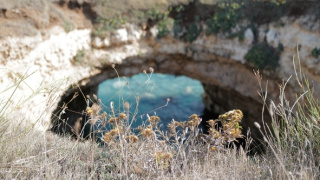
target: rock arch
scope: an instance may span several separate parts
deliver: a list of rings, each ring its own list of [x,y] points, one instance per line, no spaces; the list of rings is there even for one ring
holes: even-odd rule
[[[155,54],[144,57],[135,56],[127,58],[120,64],[116,64],[116,69],[120,76],[124,76],[128,77],[153,67],[155,72],[176,75],[184,75],[191,78],[199,80],[203,85],[205,92],[203,97],[203,101],[207,109],[211,112],[220,114],[233,109],[241,109],[244,113],[244,118],[242,122],[243,132],[245,135],[249,128],[254,139],[262,139],[261,135],[254,126],[254,122],[261,122],[262,110],[263,102],[257,92],[259,85],[254,73],[250,68],[239,62],[217,55],[205,56],[196,60],[182,54]],[[85,118],[81,113],[87,106],[85,99],[83,95],[89,95],[96,94],[98,85],[105,80],[117,77],[117,74],[110,64],[100,67],[101,72],[91,77],[82,80],[78,83],[84,85],[80,87],[81,93],[78,88],[71,87],[61,99],[57,109],[53,112],[53,131],[59,133],[72,133],[72,128],[80,117]],[[62,115],[62,119],[66,119],[66,122],[57,119],[62,106],[73,98],[74,93],[78,91],[80,95],[73,100],[67,106],[70,111],[66,111],[66,114]],[[269,80],[272,81],[268,86],[268,90],[272,97],[278,96],[278,87],[274,86],[278,80]],[[265,120],[270,123],[266,112],[264,115]],[[83,125],[85,121],[82,121],[82,127]]]

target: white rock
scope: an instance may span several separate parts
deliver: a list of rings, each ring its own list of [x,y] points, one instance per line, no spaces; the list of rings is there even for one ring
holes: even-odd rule
[[[92,42],[93,47],[98,48],[102,48],[103,46],[103,42],[100,37],[95,37]]]
[[[127,42],[128,40],[128,33],[126,29],[124,28],[122,28],[117,30],[116,29],[115,33],[112,34],[111,39],[111,43],[114,44],[122,44]]]
[[[128,24],[126,27],[128,34],[128,41],[132,41],[131,42],[135,41],[140,40],[141,37],[143,32],[142,31],[140,27],[134,25]]]
[[[153,38],[157,37],[157,35],[159,31],[157,27],[158,26],[153,26],[150,30],[150,31],[152,35],[152,37],[155,37]]]
[[[252,43],[254,39],[254,35],[252,30],[250,29],[252,28],[248,28],[244,33],[244,41],[246,45],[248,45],[252,44]]]
[[[110,39],[111,38],[107,37],[103,40],[103,46],[105,47],[109,47],[111,44]]]
[[[277,32],[275,30],[271,29],[267,32],[266,37],[266,39],[268,44],[275,48],[277,48],[279,44],[279,39],[278,35],[279,36]]]

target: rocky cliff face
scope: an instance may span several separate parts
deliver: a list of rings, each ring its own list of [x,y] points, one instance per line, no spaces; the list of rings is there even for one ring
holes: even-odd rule
[[[86,91],[94,95],[96,86],[106,79],[116,77],[116,74],[109,64],[115,63],[117,70],[121,76],[130,76],[150,67],[154,68],[155,72],[189,76],[202,82],[205,90],[203,101],[207,108],[213,112],[220,113],[236,108],[243,110],[245,116],[243,124],[246,131],[249,127],[253,134],[257,135],[253,126],[254,121],[261,121],[262,100],[256,91],[260,89],[256,76],[253,71],[254,66],[246,61],[245,57],[248,52],[255,44],[264,42],[275,48],[282,47],[278,67],[273,70],[262,70],[263,79],[262,84],[263,88],[267,85],[269,98],[277,101],[279,94],[278,84],[287,79],[294,74],[292,59],[297,51],[297,44],[302,67],[315,89],[319,88],[319,58],[311,55],[313,49],[320,46],[320,19],[310,15],[304,15],[297,17],[282,17],[280,21],[286,23],[280,26],[278,22],[261,24],[255,29],[248,27],[244,30],[243,38],[227,38],[225,33],[220,33],[209,35],[205,34],[206,25],[199,23],[203,30],[191,43],[176,38],[172,28],[166,37],[158,38],[159,26],[155,25],[147,29],[131,24],[126,24],[114,31],[107,33],[104,37],[92,36],[91,29],[77,29],[67,32],[58,26],[47,28],[45,35],[39,32],[36,36],[2,38],[0,42],[0,60],[2,68],[0,79],[3,97],[9,97],[14,91],[14,97],[10,99],[11,108],[18,108],[19,117],[23,117],[25,122],[36,123],[40,129],[46,129],[49,125],[51,120],[50,115],[56,109],[69,99],[79,87],[92,90]],[[287,98],[293,101],[296,93],[301,93],[298,84],[292,79],[287,86]],[[78,103],[69,104],[68,109],[79,110],[85,108],[86,104],[82,102],[82,108],[76,107]],[[79,116],[76,115],[68,121],[72,127]],[[77,98],[83,102],[85,98],[81,95]],[[7,87],[18,85],[17,90]],[[315,91],[315,96],[320,97],[320,92]],[[246,23],[246,19],[241,23]],[[37,96],[33,97],[36,92]]]

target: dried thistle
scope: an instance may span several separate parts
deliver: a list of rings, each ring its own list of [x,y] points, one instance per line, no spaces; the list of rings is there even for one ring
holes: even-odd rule
[[[149,127],[148,127],[144,129],[143,129],[141,133],[142,136],[148,138],[152,138],[153,134],[153,130]]]
[[[134,143],[138,142],[139,138],[138,137],[134,135],[131,135],[126,137],[126,141],[130,143]]]
[[[111,143],[115,138],[112,134],[111,132],[106,132],[108,133],[105,133],[103,140],[103,141],[107,143]]]
[[[105,110],[100,116],[100,117],[102,120],[106,119],[107,112],[106,114]]]
[[[162,166],[164,168],[168,168],[169,166],[170,161],[172,157],[172,154],[169,152],[157,151],[154,156],[155,156],[157,164],[160,166]]]
[[[152,117],[148,118],[148,121],[153,125],[157,125],[157,124],[160,120],[161,119],[157,116],[150,116]]]
[[[96,103],[94,103],[91,107],[87,107],[86,110],[86,111],[90,116],[97,115],[100,113],[101,109],[101,107]]]
[[[118,124],[119,122],[117,117],[117,119],[113,117],[111,117],[108,121],[109,123],[114,124],[117,122]]]
[[[200,124],[201,120],[201,118],[199,118],[199,116],[195,114],[192,114],[189,118],[189,120],[187,124],[187,127],[191,128],[189,129],[193,129],[195,128]]]
[[[122,120],[126,119],[127,117],[125,113],[120,113],[119,115],[119,119]]]

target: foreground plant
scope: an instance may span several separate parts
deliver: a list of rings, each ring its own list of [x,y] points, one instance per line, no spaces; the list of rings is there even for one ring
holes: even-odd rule
[[[278,103],[272,100],[269,103],[266,101],[267,97],[267,93],[261,96],[265,103],[266,104],[270,104],[271,105],[267,108],[272,118],[272,127],[270,127],[265,124],[261,125],[255,122],[256,126],[264,136],[263,139],[267,145],[267,156],[272,158],[266,163],[270,164],[270,170],[271,174],[277,174],[277,177],[281,179],[318,179],[320,172],[319,166],[320,158],[319,147],[320,149],[320,126],[319,122],[320,116],[320,104],[319,100],[314,98],[314,90],[299,66],[300,72],[296,72],[296,80],[301,89],[301,93],[296,96],[296,102],[289,102],[286,96],[285,90],[290,78],[279,87],[280,93]],[[257,72],[257,75],[261,89],[261,76]],[[277,163],[281,167],[272,166],[272,163]],[[300,59],[297,60],[300,67]]]

